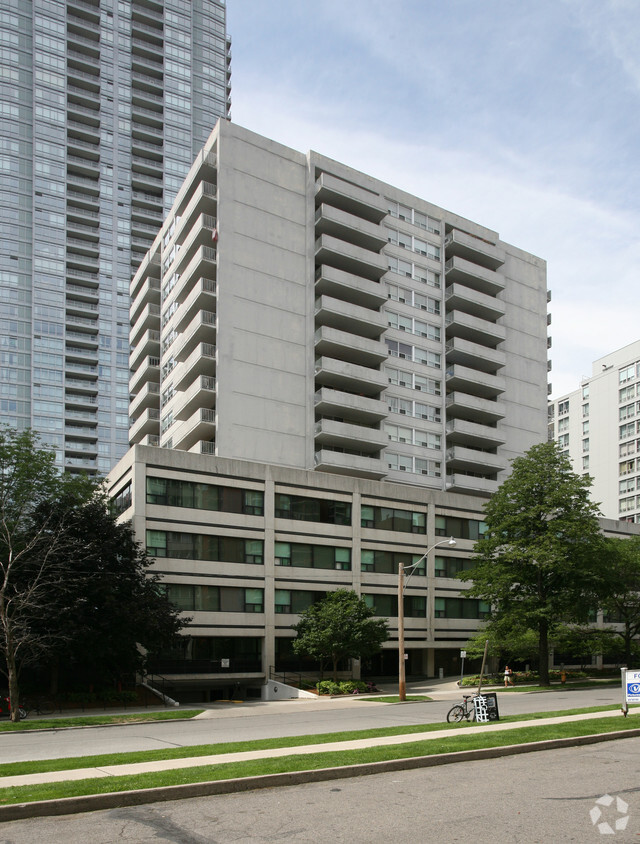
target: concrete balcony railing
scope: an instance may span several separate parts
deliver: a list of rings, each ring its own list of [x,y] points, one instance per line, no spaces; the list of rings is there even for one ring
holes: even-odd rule
[[[214,409],[199,408],[186,420],[178,424],[174,423],[172,433],[173,447],[180,450],[184,450],[188,451],[193,445],[202,440],[210,440],[214,438],[216,427],[215,423],[216,419],[216,413]]]
[[[366,397],[377,398],[388,385],[388,380],[385,374],[377,370],[328,357],[322,357],[316,360],[315,371],[315,380],[318,387],[330,387],[348,392],[356,392]]]
[[[201,407],[213,408],[216,400],[216,379],[211,376],[201,375],[196,377],[195,381],[182,392],[177,392],[167,406],[169,408],[174,407],[174,419],[181,420],[186,420]]]
[[[377,367],[388,358],[388,351],[385,343],[326,326],[322,326],[316,330],[314,337],[315,351],[316,355],[331,357],[368,367]]]
[[[506,443],[506,438],[499,428],[468,421],[463,419],[452,419],[447,421],[445,428],[448,445],[458,444],[483,448],[493,448]]]
[[[495,423],[506,416],[506,406],[503,402],[494,401],[465,393],[454,392],[447,395],[445,405],[447,419],[460,418],[483,424],[490,424]]]
[[[447,287],[445,294],[445,306],[448,311],[455,310],[462,311],[489,321],[496,321],[505,314],[506,307],[503,301],[478,291],[459,283],[454,283]]]
[[[505,280],[503,276],[492,270],[458,257],[453,257],[445,261],[445,275],[447,284],[458,283],[492,296],[496,295],[505,288]]]
[[[136,347],[143,333],[148,330],[160,331],[160,305],[152,302],[148,302],[139,314],[130,331],[130,342],[131,346]]]
[[[456,445],[446,450],[445,456],[448,472],[462,471],[489,474],[494,474],[507,468],[506,460],[498,455],[462,446]]]
[[[129,408],[130,417],[137,419],[143,410],[152,407],[159,409],[160,403],[160,386],[159,382],[146,382],[138,393],[132,397]]]
[[[160,333],[158,330],[148,329],[142,335],[136,347],[131,351],[130,358],[130,367],[134,370],[138,369],[142,360],[150,355],[159,356],[160,350]]]
[[[216,347],[208,343],[200,343],[185,361],[177,364],[173,371],[172,378],[175,390],[184,390],[194,381],[197,376],[202,375],[215,376],[216,368]]]
[[[316,212],[315,219],[316,235],[327,234],[352,243],[369,250],[378,252],[387,244],[387,237],[380,224],[372,222],[366,219],[327,204],[321,204]]]
[[[377,282],[387,271],[387,260],[385,255],[352,244],[329,235],[322,235],[316,240],[315,248],[316,265],[328,264],[346,272],[362,276]]]
[[[445,348],[446,359],[447,365],[458,364],[486,372],[496,372],[506,365],[506,353],[498,349],[475,343],[459,337],[454,337],[447,341]]]
[[[135,394],[139,393],[146,382],[160,382],[160,360],[159,356],[150,355],[141,362],[137,370],[133,372],[129,383],[130,393]]]
[[[385,217],[387,212],[386,203],[383,197],[363,187],[357,186],[350,182],[345,181],[331,174],[323,172],[316,181],[316,200],[378,224]]]
[[[444,241],[446,258],[458,257],[485,267],[494,271],[505,262],[505,254],[504,249],[487,241],[455,229],[447,234]]]
[[[316,446],[336,446],[344,448],[377,455],[388,443],[388,436],[384,431],[355,424],[336,421],[332,419],[322,419],[315,424],[314,431]]]
[[[497,491],[500,481],[486,478],[471,476],[458,473],[451,473],[446,476],[445,485],[446,491],[478,495],[489,497]]]
[[[152,304],[159,307],[161,298],[160,279],[154,276],[147,275],[143,277],[140,283],[137,287],[137,294],[133,300],[130,307],[130,316],[131,324],[135,326],[142,312],[148,305]]]
[[[367,397],[322,386],[315,394],[314,399],[315,412],[319,414],[337,416],[353,422],[372,423],[387,417],[388,411],[386,402],[381,400]]]
[[[457,365],[447,367],[445,378],[448,391],[457,391],[475,396],[492,399],[506,391],[506,378],[455,364]]]
[[[387,327],[386,316],[377,310],[373,310],[324,295],[317,298],[315,302],[315,321],[317,326],[327,326],[359,336],[377,339],[383,334]]]
[[[460,311],[455,310],[447,313],[445,320],[447,338],[458,337],[483,345],[494,347],[506,339],[506,328],[500,325]]]
[[[325,295],[373,310],[379,310],[387,301],[387,289],[379,280],[373,280],[323,264],[316,271],[315,291],[317,295]]]
[[[384,477],[387,473],[387,469],[379,458],[338,452],[325,449],[321,449],[315,453],[314,462],[316,470],[336,474],[377,479]]]
[[[156,408],[146,408],[143,412],[137,419],[131,421],[129,432],[129,441],[131,445],[138,443],[148,434],[159,435],[160,425],[160,411]]]

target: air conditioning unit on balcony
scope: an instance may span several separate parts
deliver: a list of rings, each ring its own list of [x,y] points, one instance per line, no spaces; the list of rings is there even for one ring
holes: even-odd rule
[[[408,386],[407,382],[401,381],[399,381],[398,384],[400,386],[406,387]]]
[[[406,415],[407,411],[404,409],[399,409],[398,412],[403,415]]]

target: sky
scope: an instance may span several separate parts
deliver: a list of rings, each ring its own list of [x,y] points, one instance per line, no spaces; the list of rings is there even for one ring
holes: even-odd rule
[[[546,260],[551,302],[551,380],[555,398],[578,388],[582,378],[591,374],[593,360],[640,338],[640,298],[637,289],[640,254],[640,0],[337,0],[227,0],[228,30],[232,37],[232,121],[302,152],[317,151],[499,232],[502,239]]]

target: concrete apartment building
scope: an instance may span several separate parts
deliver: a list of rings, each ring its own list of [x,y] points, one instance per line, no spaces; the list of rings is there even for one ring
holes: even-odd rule
[[[219,116],[228,116],[230,104],[230,42],[226,34],[226,9],[223,0],[23,0],[4,0],[0,14],[0,167],[2,174],[0,209],[0,411],[3,422],[19,429],[34,428],[55,451],[58,465],[71,472],[107,473],[128,448],[129,362],[129,288],[131,277],[154,240],[193,161]]]
[[[131,449],[109,476],[110,493],[147,547],[172,599],[193,618],[182,652],[156,664],[165,677],[216,696],[296,666],[290,648],[296,614],[331,588],[354,587],[390,623],[391,637],[374,669],[393,674],[397,667],[397,575],[399,563],[411,564],[451,535],[457,546],[431,550],[406,589],[408,672],[420,675],[456,671],[459,651],[486,608],[465,596],[454,574],[468,566],[471,550],[482,529],[482,504],[508,473],[510,460],[545,438],[547,393],[547,293],[544,261],[501,241],[497,233],[314,152],[303,154],[221,120],[193,165],[160,232],[131,283]]]
[[[640,384],[640,340],[593,361],[591,376],[583,379],[580,388],[549,403],[548,439],[556,439],[572,462],[574,471],[593,476],[592,499],[599,503],[603,515],[608,518],[640,524],[640,457]]]

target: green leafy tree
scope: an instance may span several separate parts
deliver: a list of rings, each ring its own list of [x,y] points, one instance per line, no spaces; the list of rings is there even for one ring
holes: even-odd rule
[[[65,529],[72,516],[67,512],[54,521],[47,518],[36,519],[36,513],[43,504],[65,494],[69,500],[78,500],[87,495],[90,488],[86,481],[61,475],[57,470],[53,453],[42,448],[36,435],[27,430],[19,432],[3,426],[0,430],[0,671],[6,676],[14,721],[18,718],[19,676],[20,668],[37,660],[52,647],[56,634],[45,627],[36,632],[33,625],[34,618],[47,611],[47,594],[52,585],[62,581],[64,576],[60,565],[67,543]]]
[[[337,666],[340,659],[353,658],[364,659],[377,653],[388,637],[387,623],[382,619],[373,619],[374,612],[354,591],[341,589],[328,593],[324,599],[315,603],[300,614],[300,621],[292,627],[297,631],[297,636],[293,643],[293,649],[296,654],[307,655],[322,662],[330,660],[333,666],[333,679],[337,682]]]
[[[58,499],[44,503],[35,515],[49,524],[66,521],[66,540],[63,546],[51,555],[51,562],[65,572],[64,580],[49,581],[46,612],[34,620],[34,628],[54,632],[55,639],[47,655],[53,692],[57,691],[59,668],[68,685],[70,676],[84,684],[109,685],[144,667],[144,651],[153,652],[174,646],[185,622],[158,586],[158,578],[149,571],[151,561],[142,547],[135,540],[130,523],[118,523],[103,495],[97,492],[91,499],[76,507],[71,522],[66,515],[71,502]]]
[[[498,625],[502,635],[508,639],[510,633],[533,630],[537,638],[540,681],[544,686],[549,684],[548,668],[551,631],[558,623],[587,622],[590,610],[597,606],[604,587],[603,540],[597,519],[598,507],[589,498],[590,479],[573,473],[568,458],[562,455],[556,443],[548,442],[533,446],[526,455],[513,461],[511,474],[485,506],[487,531],[475,546],[476,566],[463,577],[473,583],[468,594],[489,602],[492,608],[488,626]]]
[[[635,536],[627,539],[607,539],[607,572],[609,579],[607,592],[601,604],[606,622],[615,622],[620,626],[607,628],[607,632],[612,639],[620,639],[623,646],[622,657],[629,667],[633,658],[639,650],[637,640],[640,635],[640,537]]]

